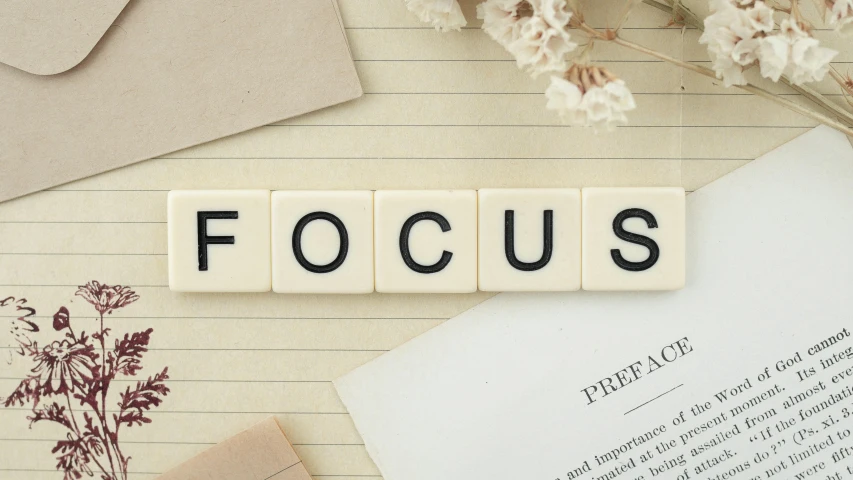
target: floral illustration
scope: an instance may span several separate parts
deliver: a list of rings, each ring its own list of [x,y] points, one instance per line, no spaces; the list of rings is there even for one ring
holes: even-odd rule
[[[65,429],[65,438],[58,441],[51,451],[57,458],[57,470],[63,471],[65,480],[73,480],[97,476],[102,480],[127,480],[129,458],[121,449],[120,436],[122,429],[152,423],[146,412],[160,405],[169,391],[165,383],[168,378],[168,367],[122,390],[111,387],[116,380],[137,376],[142,367],[142,358],[147,351],[153,329],[113,337],[112,329],[105,326],[105,317],[139,299],[138,295],[128,287],[119,285],[112,286],[93,281],[78,288],[76,294],[94,307],[94,331],[89,335],[81,326],[92,319],[72,321],[69,310],[63,306],[53,315],[51,327],[61,339],[47,341],[41,347],[36,336],[47,333],[35,321],[35,309],[26,306],[27,300],[10,298],[0,301],[0,307],[14,307],[20,315],[12,324],[16,353],[32,362],[31,372],[7,398],[0,399],[5,407],[31,407],[30,428],[38,422],[52,422]]]

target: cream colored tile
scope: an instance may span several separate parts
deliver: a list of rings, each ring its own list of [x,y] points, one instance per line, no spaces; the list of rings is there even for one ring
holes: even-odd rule
[[[375,193],[374,235],[376,286],[377,292],[396,293],[469,293],[477,290],[477,193],[473,190],[452,190],[448,191],[379,191]]]
[[[373,191],[277,191],[272,193],[272,272],[273,290],[278,293],[331,293],[346,294],[371,293],[374,287],[373,254]]]
[[[581,202],[579,189],[483,189],[478,192],[479,243],[479,289],[483,291],[573,291],[581,288]]]
[[[588,290],[673,290],[683,288],[685,280],[685,194],[682,188],[589,188],[583,190],[583,289]]]
[[[171,191],[168,198],[169,284],[171,290],[181,292],[265,292],[271,289],[270,220],[270,192],[265,190],[207,191]]]

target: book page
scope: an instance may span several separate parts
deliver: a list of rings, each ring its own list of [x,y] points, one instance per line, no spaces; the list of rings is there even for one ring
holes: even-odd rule
[[[8,398],[39,363],[31,357],[16,355],[18,334],[30,336],[42,348],[64,340],[68,329],[54,330],[54,316],[65,307],[76,335],[96,333],[102,326],[96,306],[74,292],[91,281],[127,286],[140,298],[104,316],[104,328],[111,328],[104,351],[127,334],[152,330],[139,371],[112,384],[104,418],[108,421],[119,411],[120,394],[168,368],[167,395],[142,413],[150,422],[122,428],[119,433],[121,456],[128,459],[128,478],[149,479],[274,414],[313,478],[343,480],[381,479],[331,381],[487,299],[489,294],[325,296],[265,294],[204,295],[171,293],[167,285],[166,196],[172,189],[392,189],[516,187],[681,186],[692,191],[809,129],[812,124],[770,104],[726,90],[663,63],[604,44],[595,45],[595,58],[629,83],[639,105],[628,126],[593,136],[592,130],[564,127],[544,106],[547,75],[534,80],[518,70],[510,56],[478,29],[473,1],[462,2],[471,25],[461,32],[442,35],[420,24],[400,0],[340,0],[340,8],[365,95],[352,102],[15,200],[0,204],[0,299],[12,297],[0,311],[7,328],[0,329],[0,396]],[[58,478],[56,441],[67,440],[68,428],[42,420],[30,427],[31,408],[15,405],[0,410],[0,476],[13,480]],[[670,18],[656,10],[640,5],[626,27],[625,37],[689,60],[707,59],[687,32],[664,28]],[[597,0],[587,15],[596,26],[613,25],[622,2]],[[77,399],[69,407],[82,415]],[[41,330],[28,333],[29,321]]]
[[[853,205],[853,149],[841,134],[823,126],[687,197],[688,288],[675,292],[501,294],[334,382],[387,480],[466,480],[471,478],[549,480],[686,480],[853,479],[853,328],[850,319],[853,262],[846,253],[853,226],[842,219]]]

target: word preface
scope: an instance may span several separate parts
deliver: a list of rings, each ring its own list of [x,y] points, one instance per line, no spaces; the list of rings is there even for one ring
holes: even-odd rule
[[[478,291],[675,290],[685,285],[685,191],[680,188],[569,188],[565,189],[500,189],[425,191],[328,191],[202,190],[169,192],[168,202],[169,285],[174,292],[200,292],[357,293],[468,293]]]

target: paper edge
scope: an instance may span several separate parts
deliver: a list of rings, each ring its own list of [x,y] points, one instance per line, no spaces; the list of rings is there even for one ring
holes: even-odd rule
[[[33,51],[15,52],[20,55],[18,59],[8,60],[0,57],[0,63],[27,73],[40,76],[51,76],[66,72],[81,64],[94,50],[117,20],[127,8],[131,0],[122,0],[117,5],[117,14],[105,17],[103,28],[92,29],[95,35],[84,35],[85,41],[80,41],[80,49],[67,57],[54,58],[52,62],[44,60],[42,51],[42,58]]]

